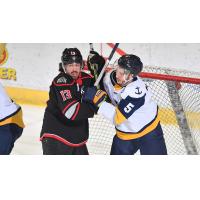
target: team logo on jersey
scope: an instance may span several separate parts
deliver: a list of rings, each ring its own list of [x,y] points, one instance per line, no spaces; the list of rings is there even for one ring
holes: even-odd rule
[[[139,87],[137,87],[134,89],[138,90],[134,93],[139,95],[142,94],[142,90],[141,92]]]
[[[67,79],[64,77],[60,77],[57,81],[57,83],[67,83]]]
[[[8,58],[8,53],[7,49],[4,44],[0,43],[0,66],[6,63]]]

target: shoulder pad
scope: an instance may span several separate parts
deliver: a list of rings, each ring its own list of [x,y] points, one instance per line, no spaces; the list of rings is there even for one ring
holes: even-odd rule
[[[61,77],[59,78],[58,78],[56,82],[59,83],[67,83],[67,79],[65,77]]]
[[[69,75],[62,73],[60,73],[54,80],[55,83],[58,84],[71,84],[73,81],[72,77],[69,76]]]

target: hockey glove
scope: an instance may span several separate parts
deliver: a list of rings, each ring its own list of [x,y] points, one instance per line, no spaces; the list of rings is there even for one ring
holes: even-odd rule
[[[96,81],[105,63],[105,61],[103,57],[99,55],[96,51],[90,51],[90,53],[87,59],[87,64],[88,68],[93,76],[94,76],[95,80]]]
[[[90,87],[86,89],[84,93],[82,99],[83,102],[87,102],[92,104],[97,107],[99,107],[101,103],[105,101],[107,95],[106,92],[102,91],[104,90],[99,90],[95,87]]]

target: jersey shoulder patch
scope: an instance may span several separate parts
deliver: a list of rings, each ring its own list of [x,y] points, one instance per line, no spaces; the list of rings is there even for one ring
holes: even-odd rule
[[[66,84],[73,84],[74,80],[72,79],[73,78],[68,75],[63,73],[61,73],[56,77],[55,78],[53,82],[54,82],[54,83],[59,85]]]
[[[65,77],[61,77],[57,79],[57,83],[67,83],[67,79]]]

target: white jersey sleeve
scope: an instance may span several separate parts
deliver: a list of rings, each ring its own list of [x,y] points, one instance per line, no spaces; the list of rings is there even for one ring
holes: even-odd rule
[[[0,84],[0,120],[1,120],[15,112],[19,109],[19,106],[12,101],[7,94],[3,87],[1,83]]]
[[[103,102],[100,107],[98,111],[99,112],[97,113],[102,115],[113,124],[114,124],[114,117],[116,112],[115,110],[115,106],[112,105],[112,104],[105,102]]]

